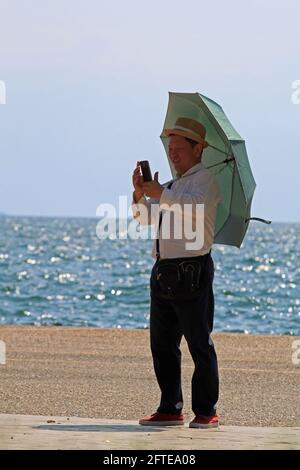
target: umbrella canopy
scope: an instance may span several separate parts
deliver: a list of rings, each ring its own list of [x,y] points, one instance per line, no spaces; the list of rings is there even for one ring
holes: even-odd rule
[[[220,105],[205,96],[198,93],[177,93],[169,92],[169,101],[164,128],[173,128],[178,117],[186,117],[194,119],[206,127],[206,140],[209,145],[203,150],[201,162],[215,177],[222,195],[222,200],[217,209],[215,229],[214,243],[230,245],[240,247],[248,228],[252,199],[256,185],[250,166],[246,150],[245,142],[231,124]],[[176,171],[168,155],[168,138],[160,134],[166,152],[173,177],[176,177]]]

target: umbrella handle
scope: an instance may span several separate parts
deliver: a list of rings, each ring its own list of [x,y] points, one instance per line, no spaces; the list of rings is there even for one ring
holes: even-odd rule
[[[255,220],[266,224],[271,224],[272,222],[272,221],[256,217],[250,217],[246,219],[245,218],[245,223],[246,223],[251,220]]]

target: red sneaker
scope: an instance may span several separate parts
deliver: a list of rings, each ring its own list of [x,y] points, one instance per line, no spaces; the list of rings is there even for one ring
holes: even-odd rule
[[[152,416],[147,416],[139,420],[139,424],[149,426],[169,426],[184,425],[184,418],[183,414],[168,414],[156,412],[151,415]]]
[[[189,423],[189,427],[192,428],[199,428],[203,429],[218,428],[219,426],[219,418],[217,415],[211,416],[204,416],[198,415]]]

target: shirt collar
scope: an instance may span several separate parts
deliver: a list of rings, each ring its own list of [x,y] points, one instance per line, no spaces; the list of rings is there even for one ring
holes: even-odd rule
[[[202,162],[200,162],[196,164],[188,170],[182,175],[180,177],[176,177],[172,180],[169,181],[162,186],[166,186],[172,181],[173,184],[176,180],[177,181],[186,176],[196,173],[196,172],[204,169]]]
[[[202,162],[200,162],[198,163],[193,166],[182,175],[181,176],[179,179],[187,175],[193,174],[194,173],[202,169],[203,169],[203,165]]]

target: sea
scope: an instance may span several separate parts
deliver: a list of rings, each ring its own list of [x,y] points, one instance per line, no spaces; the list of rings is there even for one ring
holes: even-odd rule
[[[98,218],[78,218],[15,216],[1,215],[0,220],[0,324],[31,325],[57,325],[90,327],[129,328],[149,328],[149,278],[153,262],[151,251],[153,239],[132,239],[118,231],[116,238],[99,239],[96,232]],[[215,297],[214,331],[225,332],[236,332],[248,334],[300,335],[300,223],[274,223],[267,225],[257,222],[252,222],[240,249],[221,245],[214,245],[212,252],[215,265],[214,289]]]

